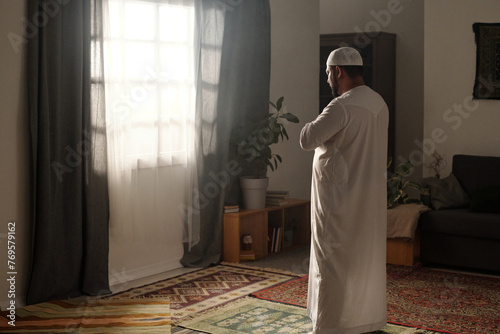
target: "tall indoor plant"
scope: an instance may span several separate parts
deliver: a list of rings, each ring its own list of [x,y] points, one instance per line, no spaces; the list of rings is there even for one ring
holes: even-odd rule
[[[235,139],[236,145],[237,155],[250,162],[255,164],[258,172],[257,176],[246,176],[240,178],[240,183],[243,193],[244,207],[248,209],[256,209],[263,208],[265,204],[266,189],[268,184],[268,179],[266,175],[268,166],[273,171],[277,169],[282,160],[281,156],[272,152],[270,146],[284,140],[289,138],[285,128],[285,121],[294,123],[298,123],[299,119],[294,115],[283,111],[283,103],[284,97],[280,97],[276,103],[269,102],[272,108],[271,112],[263,117],[245,132],[240,128],[236,129],[235,134],[237,134]]]

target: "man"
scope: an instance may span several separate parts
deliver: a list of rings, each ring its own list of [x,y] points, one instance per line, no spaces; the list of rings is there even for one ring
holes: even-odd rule
[[[312,238],[309,275],[308,314],[312,320],[314,334],[357,334],[379,330],[386,325],[386,231],[387,227],[386,208],[386,174],[388,123],[388,108],[381,96],[365,85],[362,76],[363,63],[359,52],[352,48],[344,47],[332,51],[327,61],[328,82],[335,97],[315,120],[305,125],[301,132],[300,143],[303,150],[315,150],[312,181]]]

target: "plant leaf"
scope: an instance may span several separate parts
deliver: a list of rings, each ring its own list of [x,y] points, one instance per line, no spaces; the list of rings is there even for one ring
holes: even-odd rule
[[[279,111],[280,111],[282,107],[282,103],[284,99],[284,96],[283,96],[279,98],[276,104],[278,112]]]
[[[413,181],[407,181],[406,183],[406,187],[409,188],[411,188],[416,189],[421,191],[422,189],[423,191],[423,187],[419,182]]]
[[[289,138],[285,128],[283,126],[282,131],[287,140],[289,140]]]
[[[270,167],[272,171],[274,171],[274,167],[271,162],[267,159],[264,160],[265,165],[269,166]]]
[[[403,192],[401,191],[403,190],[400,190],[390,195],[389,199],[388,197],[387,206],[389,207],[393,205],[393,204],[397,202],[397,201],[401,196]]]
[[[250,153],[252,157],[257,157],[261,156],[261,155],[258,149],[255,149],[254,147],[250,147],[252,148],[249,148]]]
[[[295,123],[299,123],[299,118],[294,115],[290,113],[286,113],[282,115],[281,118],[284,118],[290,122]]]
[[[274,138],[274,134],[272,132],[269,128],[265,128],[260,131],[257,138],[259,143],[260,143],[264,146],[265,145],[269,145],[273,142]]]
[[[387,185],[391,193],[398,189],[400,181],[398,177],[392,177],[387,181]]]
[[[280,133],[282,128],[282,125],[278,123],[274,123],[273,126],[272,131],[276,133]]]
[[[406,161],[406,162],[399,165],[395,167],[395,173],[399,175],[404,176],[410,173],[412,168],[412,164],[410,161]]]
[[[246,158],[247,157],[250,155],[251,155],[248,145],[247,146],[246,142],[242,141],[237,144],[237,154],[239,154]]]

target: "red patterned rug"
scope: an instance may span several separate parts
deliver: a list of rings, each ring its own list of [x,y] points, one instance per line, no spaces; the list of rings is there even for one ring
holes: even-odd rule
[[[388,322],[449,333],[472,334],[487,334],[500,333],[500,278],[471,275],[439,271],[418,267],[408,267],[387,265],[387,274]],[[306,307],[307,299],[307,276],[254,293],[253,297]]]
[[[258,292],[251,294],[251,296],[262,299],[273,301],[277,301],[283,303],[290,304],[303,307],[307,307],[308,279],[308,275],[307,275],[300,278],[281,284],[277,286],[262,290]]]
[[[171,317],[173,323],[197,313],[222,305],[260,290],[295,279],[300,276],[295,274],[250,267],[242,265],[217,265],[151,284],[141,287],[131,289],[127,291],[110,296],[104,297],[105,299],[138,298],[168,298],[170,302]]]

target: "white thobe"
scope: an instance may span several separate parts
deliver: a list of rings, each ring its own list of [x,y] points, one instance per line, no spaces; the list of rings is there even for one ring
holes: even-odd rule
[[[388,127],[388,108],[382,97],[367,86],[361,85],[334,99],[315,120],[305,125],[300,134],[300,146],[306,150],[315,150],[313,166],[311,204],[311,224],[312,236],[310,262],[307,312],[312,321],[315,334],[335,334],[362,333],[382,329],[386,323],[386,235],[387,225],[386,198],[386,174]]]

